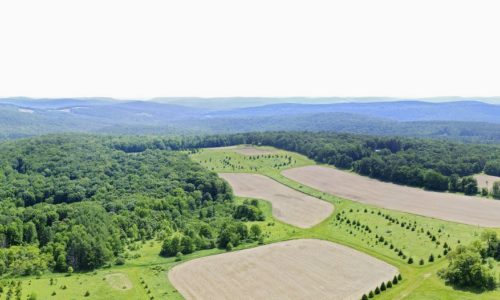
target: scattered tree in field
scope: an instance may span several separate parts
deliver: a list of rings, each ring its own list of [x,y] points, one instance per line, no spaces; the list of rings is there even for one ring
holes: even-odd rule
[[[494,289],[497,284],[496,274],[493,272],[494,264],[493,258],[482,257],[480,253],[486,254],[480,242],[478,241],[468,246],[459,245],[456,249],[450,252],[448,256],[449,264],[447,268],[439,271],[439,276],[444,279],[447,283],[459,287],[463,287],[479,289]]]

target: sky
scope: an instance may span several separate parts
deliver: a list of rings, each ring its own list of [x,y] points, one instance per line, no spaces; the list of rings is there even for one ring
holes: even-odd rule
[[[408,97],[463,96],[500,96],[500,1],[469,0],[364,1],[354,0],[338,1],[302,0],[221,0],[181,1],[75,0],[0,1],[0,97],[20,96],[37,97],[84,97],[99,96],[121,98],[177,97],[182,96],[215,97],[248,96],[275,97],[304,96],[309,97],[332,96],[346,97],[375,96]]]

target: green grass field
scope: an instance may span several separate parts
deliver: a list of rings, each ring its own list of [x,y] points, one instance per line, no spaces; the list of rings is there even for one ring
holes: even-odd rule
[[[376,299],[500,299],[500,291],[478,293],[457,290],[445,285],[435,274],[448,263],[444,257],[445,244],[453,249],[459,242],[466,244],[478,238],[483,229],[477,227],[449,222],[373,207],[326,194],[288,179],[280,174],[283,169],[313,164],[314,162],[299,154],[274,149],[272,154],[250,156],[237,153],[232,149],[205,149],[191,155],[192,158],[214,172],[247,172],[263,174],[294,189],[335,204],[335,213],[318,225],[309,229],[300,229],[275,220],[272,216],[270,202],[258,201],[266,216],[266,221],[258,222],[262,227],[266,244],[290,239],[305,238],[318,238],[343,244],[383,260],[399,268],[404,280],[399,284],[374,298]],[[90,273],[75,273],[70,276],[63,274],[45,274],[40,277],[24,277],[2,280],[3,291],[0,295],[0,300],[7,299],[7,295],[11,289],[15,300],[16,287],[12,287],[11,281],[20,282],[21,299],[26,299],[34,292],[38,299],[182,299],[182,297],[169,282],[167,276],[168,270],[178,263],[174,258],[163,258],[158,255],[161,245],[161,241],[150,241],[136,246],[137,250],[129,250],[129,258],[124,265],[101,269]],[[225,252],[217,249],[196,252],[183,257],[183,261]],[[233,251],[258,245],[254,243],[236,247]],[[428,261],[430,254],[434,254],[435,262]],[[415,262],[410,265],[407,261],[410,256]],[[419,265],[419,259],[424,259],[424,265]],[[245,199],[235,198],[240,202]]]

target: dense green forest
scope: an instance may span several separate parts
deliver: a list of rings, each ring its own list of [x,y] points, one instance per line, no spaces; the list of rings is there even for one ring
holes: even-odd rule
[[[139,152],[148,149],[181,149],[224,146],[240,144],[251,144],[272,146],[283,149],[300,153],[318,162],[334,165],[339,168],[351,169],[360,174],[386,181],[407,185],[442,191],[447,190],[469,194],[474,194],[478,193],[477,183],[470,175],[482,172],[492,175],[500,176],[500,147],[495,145],[469,144],[437,140],[395,137],[381,137],[349,134],[298,132],[264,132],[262,133],[248,133],[179,138],[150,138],[146,139],[120,138],[113,140],[113,147],[128,152]]]
[[[209,172],[189,159],[186,153],[160,150],[158,146],[141,152],[127,153],[111,145],[113,138],[81,135],[74,136],[60,135],[0,143],[0,274],[24,275],[37,274],[49,269],[56,271],[90,270],[120,260],[124,249],[131,242],[156,238],[167,241],[173,236],[180,239],[181,245],[176,248],[174,253],[163,252],[166,256],[192,252],[196,250],[235,245],[251,238],[245,224],[238,220],[246,218],[245,209],[234,203],[230,187],[214,173]]]

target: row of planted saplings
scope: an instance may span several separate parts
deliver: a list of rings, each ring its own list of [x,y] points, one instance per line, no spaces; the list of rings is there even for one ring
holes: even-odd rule
[[[368,294],[364,294],[361,298],[361,300],[367,300],[374,297],[378,295],[397,284],[402,280],[402,278],[401,274],[400,274],[396,276],[391,280],[387,281],[387,283],[383,282],[382,283],[381,285],[376,287],[375,290],[370,291]]]

